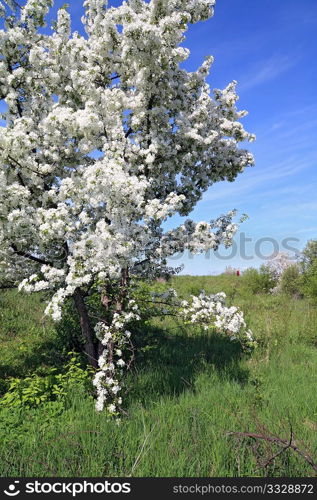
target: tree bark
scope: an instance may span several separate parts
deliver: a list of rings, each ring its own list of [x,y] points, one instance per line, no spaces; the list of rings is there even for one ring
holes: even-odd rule
[[[82,291],[80,289],[76,289],[74,295],[74,300],[80,319],[80,324],[82,333],[85,340],[85,354],[87,355],[89,363],[96,368],[98,367],[97,355],[97,351],[95,347],[94,340],[94,334],[91,326],[87,309]]]
[[[106,313],[108,313],[109,309],[113,304],[114,308],[114,311],[120,314],[124,309],[128,284],[129,280],[129,275],[128,268],[123,268],[121,271],[121,275],[118,293],[116,297],[111,299],[107,284],[101,294],[101,303],[105,309]],[[110,339],[107,345],[108,355],[108,362],[112,364],[114,353],[115,345],[114,340]],[[97,351],[99,356],[103,353],[104,349],[104,345],[99,341]],[[109,324],[108,318],[104,317],[104,324]],[[111,374],[108,375],[111,376]]]

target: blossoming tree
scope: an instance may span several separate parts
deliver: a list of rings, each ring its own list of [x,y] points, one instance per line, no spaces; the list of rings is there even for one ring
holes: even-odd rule
[[[6,125],[0,128],[0,232],[1,246],[0,273],[19,283],[20,288],[29,292],[47,290],[52,293],[46,312],[56,320],[61,319],[62,305],[67,297],[74,297],[85,341],[85,352],[98,371],[94,382],[98,391],[97,409],[102,409],[106,402],[109,413],[116,413],[120,405],[118,374],[125,364],[122,355],[130,336],[128,324],[140,317],[138,305],[130,293],[136,278],[149,279],[173,272],[167,265],[169,256],[187,249],[195,253],[217,248],[221,244],[229,245],[237,228],[233,221],[234,211],[207,222],[195,223],[188,218],[179,227],[166,231],[162,222],[175,214],[187,216],[207,189],[219,180],[232,180],[254,161],[249,151],[238,147],[239,142],[253,139],[239,121],[246,113],[236,109],[235,81],[224,89],[211,92],[206,80],[213,60],[209,56],[197,71],[187,72],[182,65],[190,53],[182,44],[188,24],[206,20],[212,16],[214,0],[128,0],[117,8],[109,7],[104,0],[85,0],[84,35],[71,31],[71,20],[66,8],[59,9],[52,35],[42,29],[53,0],[28,0],[21,6],[14,0],[0,2],[0,13],[5,19],[0,35],[0,99],[8,106],[3,116]],[[217,327],[233,336],[242,335],[252,342],[251,332],[246,332],[242,314],[235,308],[226,308],[223,294],[209,297],[203,294],[186,302],[178,301],[173,290],[162,300],[179,310],[184,319]],[[99,290],[105,314],[92,329],[86,297],[94,287]],[[157,308],[162,299],[154,296],[154,304]]]

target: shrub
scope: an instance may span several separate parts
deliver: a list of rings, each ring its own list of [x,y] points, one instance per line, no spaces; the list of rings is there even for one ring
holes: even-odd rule
[[[305,294],[311,297],[317,297],[317,258],[307,269],[304,273],[303,276],[303,290]]]
[[[307,271],[317,260],[317,240],[309,240],[306,245],[302,253],[302,257],[301,262],[304,271]]]
[[[297,264],[293,264],[284,270],[281,276],[280,281],[280,290],[284,293],[292,296],[296,295],[301,294],[301,287],[302,283],[301,276],[299,268]]]
[[[312,297],[317,297],[317,240],[309,240],[306,245],[302,253],[300,263],[301,268],[302,272],[302,289],[305,295]]]
[[[246,286],[252,293],[268,293],[276,286],[277,282],[277,278],[274,272],[270,267],[266,265],[262,265],[259,270],[252,268],[247,269],[243,274],[243,278]]]
[[[46,377],[36,374],[22,379],[18,378],[12,378],[8,390],[1,399],[0,406],[5,408],[18,407],[35,408],[41,405],[51,402],[59,402],[63,407],[69,393],[71,393],[74,388],[78,391],[81,387],[87,392],[91,385],[91,381],[92,369],[89,367],[84,369],[81,365],[78,355],[74,353],[69,353],[71,357],[65,368],[64,373],[58,373],[56,368],[48,368]]]

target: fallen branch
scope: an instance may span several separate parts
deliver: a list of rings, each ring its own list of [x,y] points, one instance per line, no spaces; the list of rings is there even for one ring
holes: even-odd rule
[[[310,456],[307,452],[299,448],[296,443],[293,439],[293,433],[291,429],[291,435],[289,440],[280,438],[276,436],[272,436],[258,433],[246,432],[229,432],[228,435],[244,438],[251,438],[255,440],[260,440],[284,446],[273,456],[266,462],[265,466],[272,462],[276,457],[288,449],[291,449],[299,455],[317,472],[317,465]]]

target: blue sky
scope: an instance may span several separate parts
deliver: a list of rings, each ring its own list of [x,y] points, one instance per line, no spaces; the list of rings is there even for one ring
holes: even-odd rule
[[[194,220],[209,220],[235,207],[241,213],[247,213],[250,217],[241,227],[233,249],[219,251],[218,255],[178,256],[170,262],[176,265],[184,264],[184,274],[211,274],[221,272],[228,265],[243,269],[250,266],[258,266],[275,250],[284,250],[286,245],[301,250],[308,239],[317,238],[317,221],[316,217],[317,159],[316,135],[317,127],[317,68],[317,2],[313,0],[217,0],[214,18],[190,27],[185,44],[191,51],[191,55],[185,66],[189,70],[197,69],[206,55],[211,54],[216,58],[208,81],[212,88],[223,88],[234,79],[238,81],[239,109],[248,109],[249,115],[243,119],[244,127],[257,136],[257,141],[249,146],[255,157],[256,166],[245,170],[234,183],[222,182],[211,187],[191,215]],[[68,0],[73,20],[73,30],[79,30],[82,0]],[[243,238],[249,238],[243,255]],[[59,0],[54,3],[58,7],[64,4],[65,0]],[[112,0],[110,5],[119,5],[122,0]]]
[[[301,250],[308,239],[317,238],[316,198],[317,178],[317,149],[316,145],[317,113],[316,57],[317,53],[317,3],[313,0],[304,0],[300,2],[293,0],[218,0],[215,9],[215,16],[209,21],[191,27],[187,39],[187,45],[191,50],[191,59],[188,66],[192,70],[204,55],[211,53],[216,58],[209,80],[210,86],[222,88],[233,79],[238,80],[239,108],[248,110],[249,114],[243,121],[246,128],[257,135],[257,141],[248,147],[255,155],[256,166],[248,169],[233,183],[223,182],[211,187],[193,213],[193,219],[198,220],[235,208],[249,215],[249,220],[243,224],[236,238],[236,245],[231,251],[219,251],[220,256],[184,256],[185,272],[192,274],[207,274],[222,271],[227,264],[243,269],[252,265],[256,267],[263,262],[263,257],[271,255],[274,249],[284,250],[287,245]],[[245,259],[239,250],[243,243],[241,232],[253,240],[245,244],[245,253],[250,259]]]

